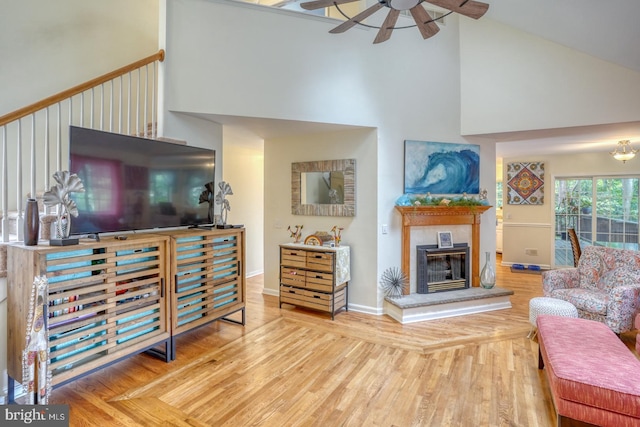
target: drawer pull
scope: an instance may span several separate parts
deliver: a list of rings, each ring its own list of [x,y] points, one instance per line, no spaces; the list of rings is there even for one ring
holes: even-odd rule
[[[134,249],[133,252],[135,253],[139,253],[143,252],[143,249],[139,248],[140,249]]]

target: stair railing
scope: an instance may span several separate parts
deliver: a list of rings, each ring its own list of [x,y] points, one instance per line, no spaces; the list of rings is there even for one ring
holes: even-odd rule
[[[71,125],[149,138],[157,137],[158,89],[158,64],[164,60],[165,50],[160,50],[154,54],[91,80],[0,117],[0,132],[1,136],[0,163],[1,168],[0,201],[2,212],[0,242],[23,241],[24,203],[27,197],[35,197],[50,188],[50,179],[55,171],[68,169],[69,130]],[[29,192],[24,192],[25,180]],[[46,214],[50,208],[42,208]],[[23,159],[27,152],[28,160]]]

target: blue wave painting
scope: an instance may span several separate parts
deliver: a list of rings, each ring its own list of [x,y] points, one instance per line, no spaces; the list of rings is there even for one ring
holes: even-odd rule
[[[404,194],[463,194],[479,194],[479,145],[415,141],[406,140],[405,145],[405,167]]]

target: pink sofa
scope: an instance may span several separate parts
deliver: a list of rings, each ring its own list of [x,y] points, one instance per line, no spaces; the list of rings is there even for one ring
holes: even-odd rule
[[[557,416],[557,426],[578,425],[574,420],[599,426],[628,427],[640,425],[640,362],[621,340],[606,326],[601,323],[589,320],[548,315],[539,315],[537,319],[539,350],[539,369],[545,369]]]
[[[570,268],[554,270],[549,270],[543,273],[543,296],[561,299],[570,302],[577,308],[579,317],[598,321],[605,324],[617,334],[633,329],[634,318],[640,310],[640,252],[630,250],[616,249],[597,246],[588,246],[584,248],[577,268]]]

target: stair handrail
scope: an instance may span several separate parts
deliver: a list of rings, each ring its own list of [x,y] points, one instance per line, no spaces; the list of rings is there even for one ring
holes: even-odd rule
[[[156,61],[163,62],[165,55],[165,51],[161,48],[159,51],[149,56],[93,79],[43,99],[42,100],[14,111],[0,117],[0,127],[25,117],[36,112],[91,89],[91,88],[105,83]]]

